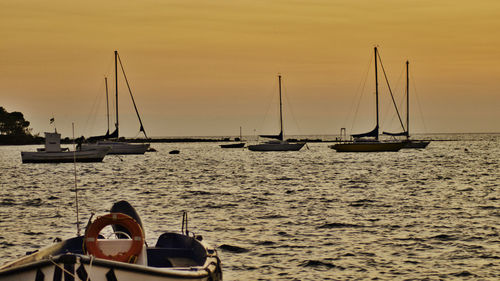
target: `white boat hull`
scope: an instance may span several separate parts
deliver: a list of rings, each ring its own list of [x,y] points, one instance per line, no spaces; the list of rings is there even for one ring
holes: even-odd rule
[[[100,149],[94,149],[83,151],[71,151],[49,152],[44,151],[30,152],[21,152],[22,163],[67,163],[75,161],[78,162],[101,162],[109,150],[110,149],[103,147],[98,148]]]
[[[278,143],[271,142],[273,143],[265,143],[254,145],[248,145],[248,149],[252,151],[264,151],[262,152],[271,151],[297,151],[301,149],[305,144],[305,142],[296,143],[280,142],[276,142]]]
[[[91,149],[95,149],[101,147],[110,147],[108,154],[143,154],[149,149],[149,144],[134,144],[122,142],[98,142],[94,144],[82,144],[81,150],[83,151]]]
[[[10,270],[0,271],[0,281],[8,281],[31,280],[37,281],[48,280],[54,281],[73,280],[110,281],[112,280],[125,281],[160,281],[195,280],[199,281],[218,280],[222,280],[222,274],[216,266],[217,261],[214,257],[214,263],[208,263],[207,266],[201,266],[181,268],[157,268],[93,258],[91,260],[88,256],[69,254],[54,257],[50,260],[47,259],[33,262]]]

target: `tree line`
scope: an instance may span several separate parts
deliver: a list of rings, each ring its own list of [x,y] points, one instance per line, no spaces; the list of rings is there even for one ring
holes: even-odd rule
[[[17,111],[11,112],[6,111],[5,108],[0,106],[0,144],[7,145],[33,144],[42,142],[43,138],[37,135],[32,135],[31,130],[29,127],[30,123],[29,121],[25,120],[24,115],[20,112]]]

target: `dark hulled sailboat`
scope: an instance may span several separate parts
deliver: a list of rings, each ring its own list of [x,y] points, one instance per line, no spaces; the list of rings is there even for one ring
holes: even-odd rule
[[[374,48],[375,64],[375,73],[376,105],[376,124],[375,128],[371,131],[366,133],[359,134],[355,134],[351,135],[353,139],[352,141],[347,141],[330,146],[330,147],[338,152],[389,152],[399,151],[406,143],[399,141],[383,141],[379,140],[379,108],[378,85],[378,71],[377,62],[380,58],[377,52],[377,47]]]

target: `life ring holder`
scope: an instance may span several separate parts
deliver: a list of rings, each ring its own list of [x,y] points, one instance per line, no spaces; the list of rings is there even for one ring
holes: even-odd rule
[[[144,244],[144,235],[141,226],[131,217],[122,213],[111,213],[99,217],[86,229],[84,241],[86,250],[88,254],[99,258],[130,263],[134,263],[141,252]],[[106,255],[99,247],[97,241],[98,236],[101,230],[108,225],[120,225],[126,228],[131,234],[132,244],[128,250],[114,255]]]

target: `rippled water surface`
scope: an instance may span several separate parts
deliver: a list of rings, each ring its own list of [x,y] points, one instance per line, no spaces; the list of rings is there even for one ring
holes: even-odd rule
[[[417,279],[473,279],[496,280],[500,273],[500,135],[452,135],[453,141],[432,142],[426,150],[406,150],[395,153],[337,153],[324,143],[312,143],[299,152],[276,152],[262,153],[239,149],[223,150],[215,143],[152,144],[159,152],[138,156],[107,156],[102,163],[76,164],[80,213],[80,221],[85,224],[92,212],[103,215],[116,200],[125,199],[132,203],[142,217],[148,242],[153,245],[162,231],[180,231],[182,211],[189,211],[189,230],[204,236],[205,241],[218,247],[222,261],[225,280],[340,280],[363,279],[394,280]],[[20,256],[26,252],[50,244],[55,237],[68,238],[76,233],[73,164],[21,164],[20,150],[35,150],[36,146],[2,146],[0,150],[0,265]],[[176,156],[167,153],[177,148],[182,152]]]

